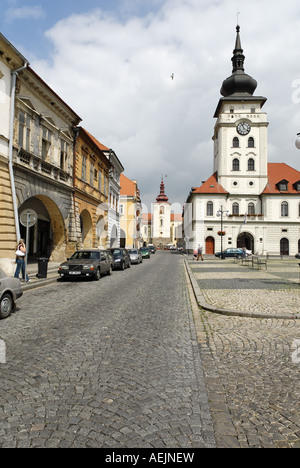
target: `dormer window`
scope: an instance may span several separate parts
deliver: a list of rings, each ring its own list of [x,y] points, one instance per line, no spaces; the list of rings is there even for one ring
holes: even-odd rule
[[[288,181],[284,179],[285,180],[283,180],[279,182],[278,182],[277,186],[279,191],[284,192],[284,191],[288,191],[288,183],[289,183]]]
[[[294,184],[294,187],[296,191],[300,192],[300,180],[298,181]]]

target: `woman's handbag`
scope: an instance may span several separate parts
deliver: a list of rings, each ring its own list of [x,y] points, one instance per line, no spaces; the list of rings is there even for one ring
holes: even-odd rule
[[[23,253],[19,248],[15,253],[16,256],[20,257],[24,257],[25,255],[24,251]]]

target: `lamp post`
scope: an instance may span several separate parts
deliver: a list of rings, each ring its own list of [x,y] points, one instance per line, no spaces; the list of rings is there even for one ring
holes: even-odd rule
[[[297,140],[296,138],[295,144],[298,149],[300,149],[300,133],[297,134]],[[299,274],[299,285],[300,283],[300,272]],[[300,268],[300,263],[298,263],[298,264]],[[298,249],[299,251],[299,246]]]
[[[223,215],[229,216],[229,211],[227,211],[223,210],[223,206],[221,204],[221,208],[216,213],[218,217],[221,217],[221,236],[220,234],[221,240],[221,259],[225,259],[225,256],[223,252]]]

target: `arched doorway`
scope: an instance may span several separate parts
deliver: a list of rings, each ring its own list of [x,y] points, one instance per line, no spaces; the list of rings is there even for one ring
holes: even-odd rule
[[[289,255],[289,240],[286,238],[282,238],[280,241],[280,254],[283,255]]]
[[[110,247],[113,248],[117,248],[119,245],[118,238],[118,234],[116,225],[113,225],[111,230],[110,243]]]
[[[215,240],[212,236],[208,236],[210,237],[207,237],[205,243],[206,241],[206,248],[205,250],[206,254],[210,255],[214,255],[215,251]]]
[[[244,232],[240,234],[237,239],[237,248],[241,248],[246,247],[246,249],[252,251],[250,252],[254,253],[254,238],[251,233]]]
[[[124,230],[122,229],[120,229],[120,246],[121,248],[125,248],[126,246],[126,234]]]
[[[21,214],[24,209],[33,209],[37,214],[38,219],[36,223],[29,231],[29,235],[28,258],[32,260],[41,257],[51,257],[51,260],[56,261],[61,261],[64,255],[66,236],[65,226],[63,217],[56,203],[47,196],[37,195],[26,200],[19,208],[19,214]],[[26,238],[26,228],[20,225],[20,231],[21,237]]]
[[[84,248],[92,248],[93,246],[93,225],[91,216],[88,210],[84,209],[80,215],[81,236],[82,244]]]

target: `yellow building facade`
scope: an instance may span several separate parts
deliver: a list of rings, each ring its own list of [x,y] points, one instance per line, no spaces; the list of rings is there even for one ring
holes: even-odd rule
[[[106,248],[108,240],[108,207],[109,179],[112,166],[104,152],[109,150],[87,131],[83,127],[78,127],[74,153],[74,194],[75,214],[78,237],[77,248]]]
[[[128,248],[138,248],[142,246],[141,224],[142,216],[142,208],[140,192],[136,181],[131,180],[121,173],[120,180],[120,229],[120,246]]]

